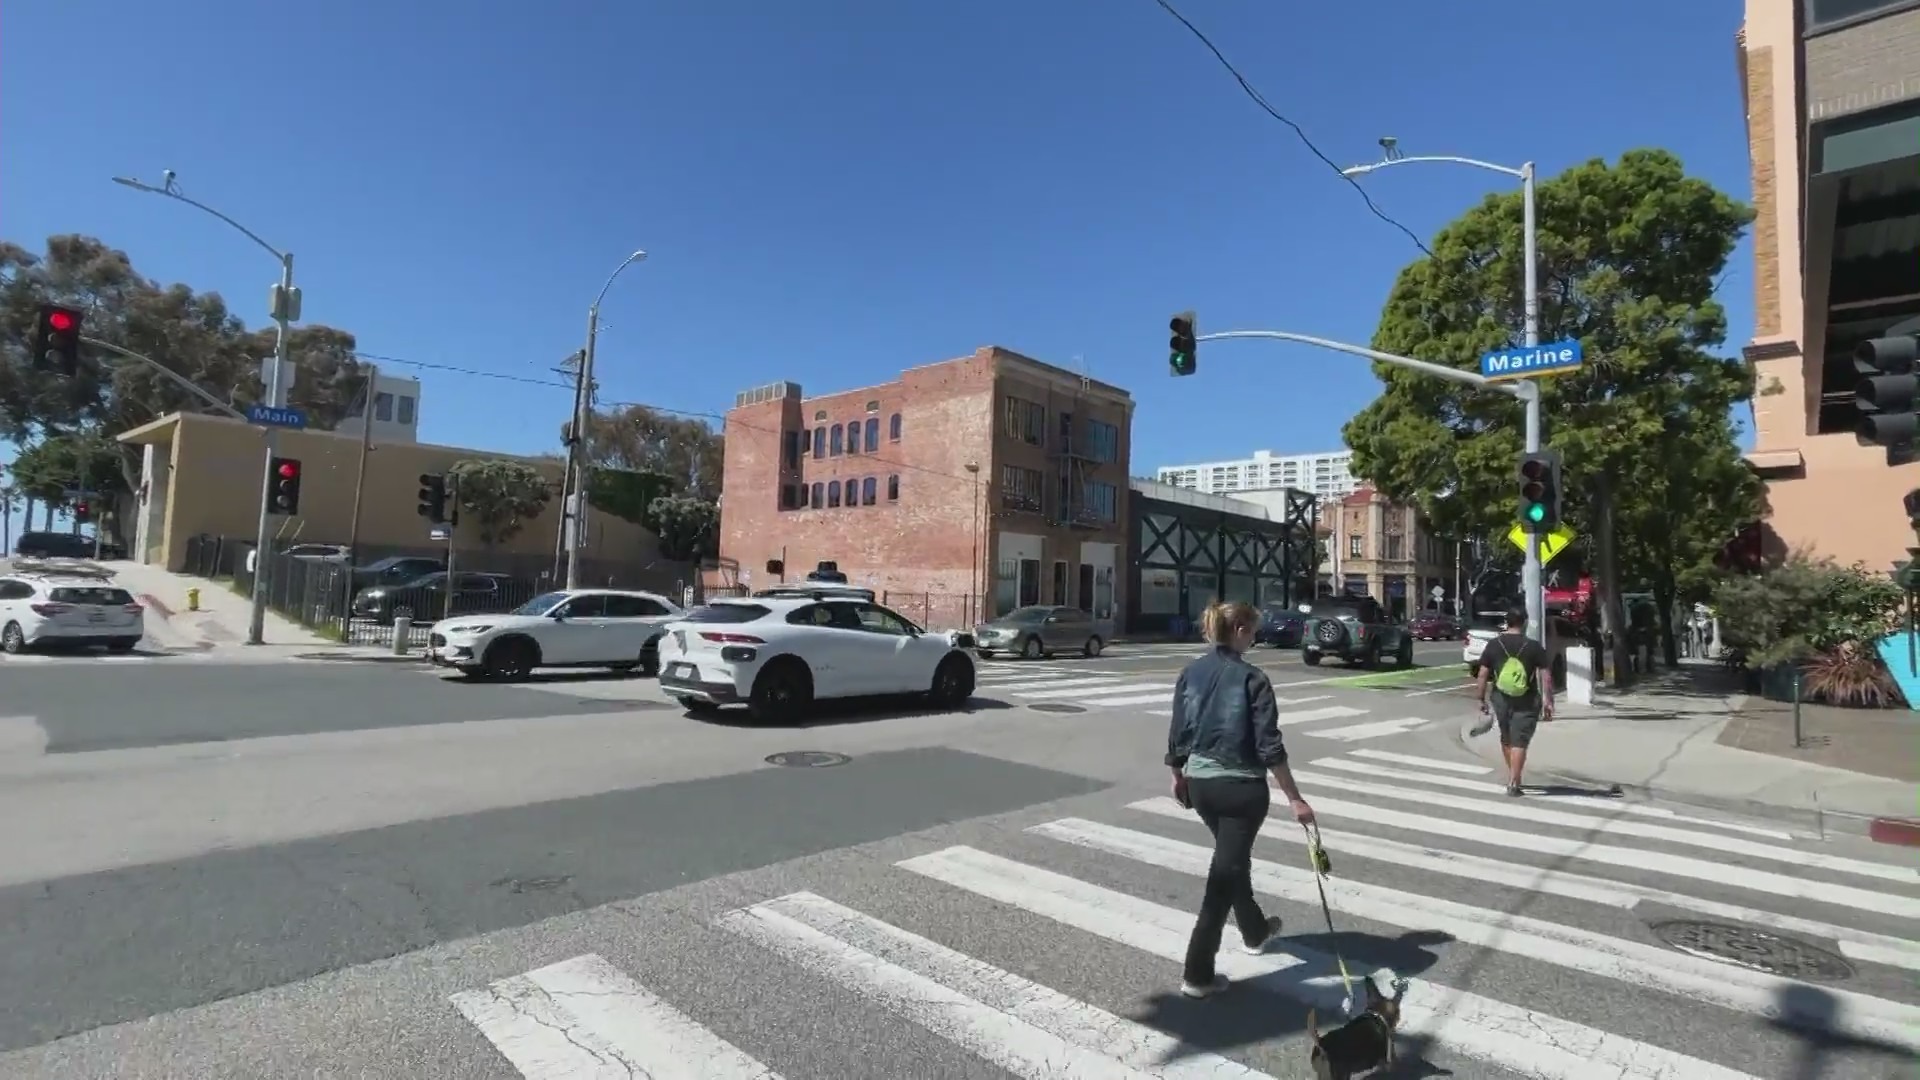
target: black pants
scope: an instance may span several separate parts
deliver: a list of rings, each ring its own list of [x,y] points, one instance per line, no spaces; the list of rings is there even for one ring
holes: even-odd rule
[[[1265,777],[1193,779],[1187,786],[1195,810],[1214,835],[1214,850],[1199,914],[1191,936],[1184,967],[1184,979],[1191,984],[1206,984],[1215,977],[1215,960],[1229,910],[1248,945],[1257,945],[1267,934],[1266,917],[1254,898],[1250,873],[1251,853],[1257,834],[1269,811],[1270,797]]]

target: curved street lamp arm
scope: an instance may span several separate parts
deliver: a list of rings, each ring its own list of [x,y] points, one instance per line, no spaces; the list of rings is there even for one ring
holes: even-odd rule
[[[1363,174],[1394,166],[1419,163],[1447,163],[1464,165],[1524,179],[1531,169],[1531,164],[1520,167],[1511,167],[1466,157],[1447,155],[1423,155],[1393,158],[1370,164],[1354,166],[1344,171],[1353,174]]]
[[[108,342],[83,336],[79,339],[86,344],[145,364],[184,390],[194,395],[217,410],[243,422],[247,421],[246,416],[188,379],[150,358]]]
[[[216,209],[175,191],[150,185],[129,178],[115,177],[114,180],[122,185],[182,202],[222,221],[251,240],[283,263],[288,259],[287,255],[235,220]]]
[[[593,303],[592,307],[597,311],[614,282],[627,267],[646,258],[648,254],[643,250],[637,250],[620,263],[609,276]]]

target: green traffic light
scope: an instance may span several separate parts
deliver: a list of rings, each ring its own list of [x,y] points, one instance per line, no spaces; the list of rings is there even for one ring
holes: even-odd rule
[[[1545,514],[1545,507],[1540,504],[1530,504],[1526,510],[1526,517],[1530,522],[1537,523],[1543,521]]]

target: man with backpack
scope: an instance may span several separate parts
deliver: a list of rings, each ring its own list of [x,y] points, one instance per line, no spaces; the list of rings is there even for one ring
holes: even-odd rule
[[[1476,684],[1482,718],[1471,731],[1476,736],[1498,723],[1503,756],[1509,768],[1507,795],[1514,798],[1522,795],[1522,777],[1529,744],[1539,723],[1552,717],[1553,690],[1550,660],[1546,648],[1525,636],[1527,617],[1523,608],[1508,612],[1504,631],[1488,643],[1481,655]]]

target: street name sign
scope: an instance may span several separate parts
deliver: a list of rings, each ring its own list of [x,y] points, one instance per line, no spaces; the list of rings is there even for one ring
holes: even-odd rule
[[[445,525],[438,525],[431,528],[429,534],[429,539],[436,541],[444,541],[450,539],[451,535],[451,529]]]
[[[1540,560],[1542,567],[1549,563],[1570,544],[1577,535],[1576,531],[1569,525],[1562,523],[1551,531],[1540,536]],[[1510,541],[1524,553],[1528,550],[1528,532],[1517,522],[1508,534]]]
[[[262,426],[296,429],[304,429],[307,425],[307,416],[302,410],[291,408],[279,408],[258,404],[248,406],[246,414],[249,423]]]
[[[1583,361],[1583,350],[1579,340],[1567,340],[1525,348],[1516,348],[1485,353],[1480,359],[1480,374],[1488,380],[1501,381],[1565,372],[1579,368]]]

